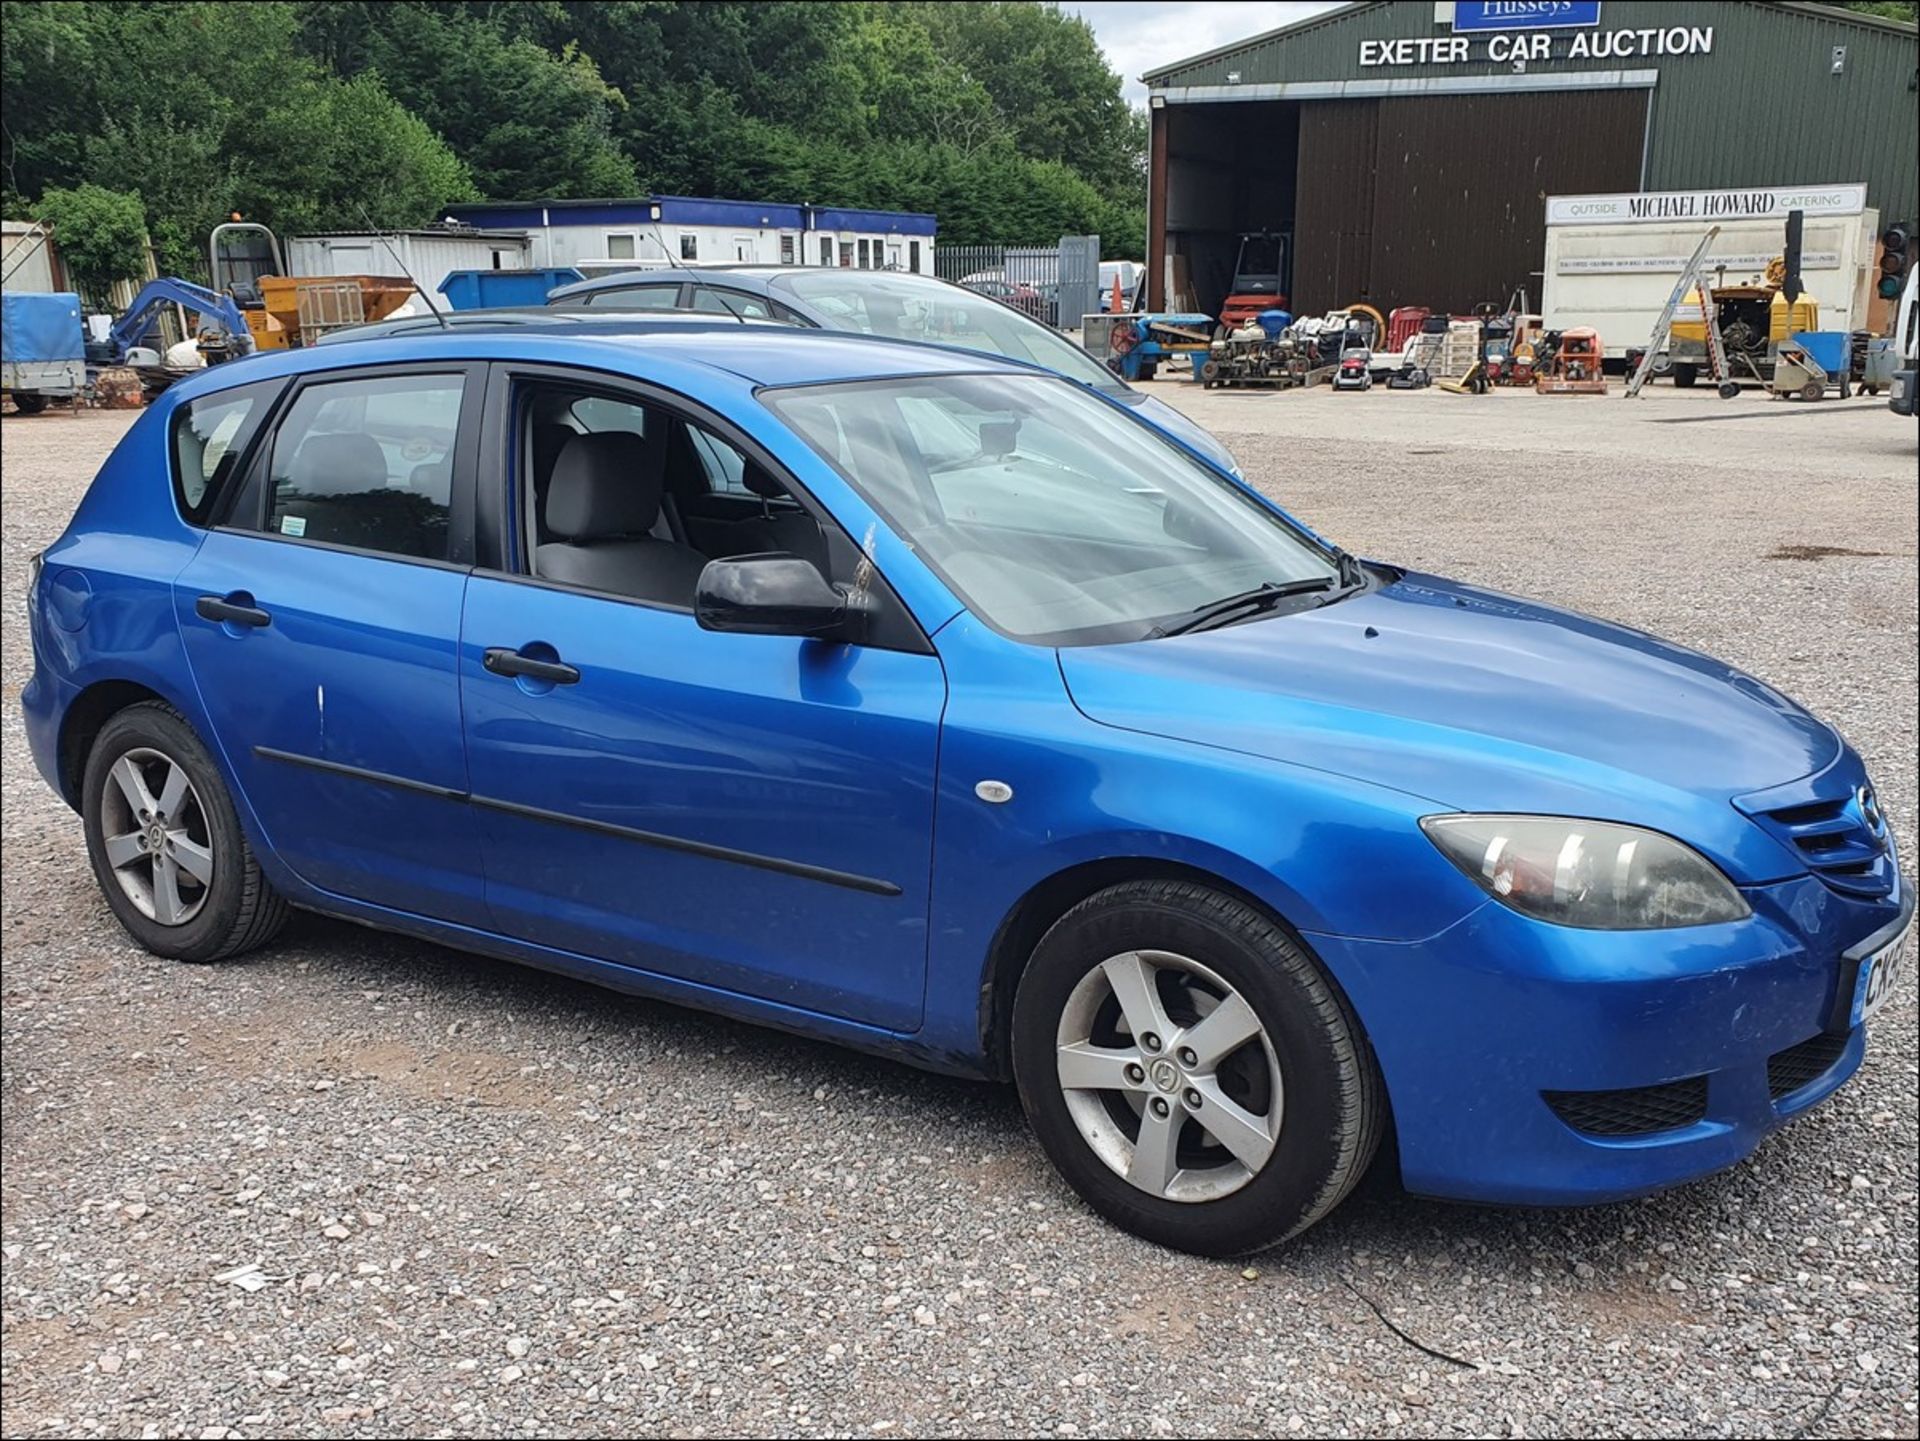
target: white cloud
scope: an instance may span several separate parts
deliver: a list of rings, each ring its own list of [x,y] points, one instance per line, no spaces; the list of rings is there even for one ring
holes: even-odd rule
[[[1137,78],[1144,72],[1337,8],[1341,0],[1241,0],[1237,3],[1159,3],[1155,0],[1134,3],[1130,0],[1063,0],[1062,8],[1087,20],[1110,64],[1124,77],[1126,98],[1135,105],[1144,103],[1146,90]]]

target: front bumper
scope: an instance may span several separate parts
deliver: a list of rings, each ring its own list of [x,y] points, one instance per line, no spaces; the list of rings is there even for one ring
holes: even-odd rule
[[[1857,959],[1913,912],[1912,888],[1906,884],[1885,904],[1849,900],[1807,877],[1745,891],[1755,914],[1742,922],[1667,931],[1611,932],[1577,930],[1535,922],[1491,901],[1437,937],[1411,944],[1308,935],[1357,1010],[1378,1058],[1393,1108],[1403,1182],[1414,1193],[1488,1203],[1566,1205],[1632,1198],[1721,1170],[1747,1157],[1767,1134],[1832,1094],[1858,1068],[1864,1053],[1864,1028],[1847,1026]],[[1658,1087],[1696,1098],[1688,1119],[1668,1129],[1602,1135],[1576,1128],[1548,1097]],[[1812,1043],[1820,1064],[1811,1077],[1783,1092],[1781,1079]]]

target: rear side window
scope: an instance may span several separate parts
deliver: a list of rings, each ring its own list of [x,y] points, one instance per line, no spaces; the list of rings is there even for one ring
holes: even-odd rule
[[[235,474],[241,458],[280,387],[277,382],[247,386],[203,397],[178,408],[171,421],[173,486],[182,515],[192,524],[205,526]]]
[[[767,303],[758,297],[729,289],[700,287],[695,290],[692,308],[697,312],[734,315],[741,318],[758,319],[770,319],[771,312]]]
[[[595,308],[630,310],[671,310],[676,308],[681,287],[677,284],[626,287],[590,292],[583,297],[584,303]]]
[[[312,385],[299,392],[273,440],[266,529],[282,536],[402,556],[439,560],[447,559],[453,449],[459,425],[464,376],[455,374],[389,376]]]

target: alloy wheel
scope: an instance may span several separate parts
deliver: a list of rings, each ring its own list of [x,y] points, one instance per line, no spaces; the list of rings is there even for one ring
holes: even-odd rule
[[[1067,1108],[1083,1139],[1108,1167],[1144,1193],[1175,1202],[1205,1202],[1229,1195],[1249,1183],[1270,1159],[1279,1136],[1283,1111],[1282,1077],[1272,1041],[1251,1004],[1217,973],[1188,957],[1164,951],[1122,952],[1087,971],[1063,1007],[1056,1037],[1056,1068]]]
[[[108,864],[126,896],[146,917],[164,926],[181,926],[193,920],[206,904],[214,875],[215,857],[207,815],[184,765],[151,747],[128,749],[109,769],[102,785],[100,831]]]

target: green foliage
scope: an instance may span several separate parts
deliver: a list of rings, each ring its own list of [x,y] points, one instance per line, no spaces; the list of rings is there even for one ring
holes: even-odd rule
[[[90,297],[102,295],[118,280],[139,278],[145,274],[146,222],[140,195],[109,190],[93,184],[83,184],[72,189],[50,189],[41,198],[38,215],[52,225],[62,260],[76,285]]]
[[[162,267],[171,274],[204,275],[206,234],[234,209],[281,229],[358,223],[356,206],[363,204],[383,223],[419,224],[450,202],[477,196],[465,166],[429,128],[399,105],[375,79],[345,82],[297,50],[296,6],[280,3],[10,3],[0,41],[0,112],[5,124],[5,191],[25,197],[85,181],[140,194]]]
[[[1852,3],[1844,3],[1844,8],[1862,13],[1912,24],[1920,23],[1920,0],[1852,0]]]
[[[1109,255],[1142,253],[1145,129],[1083,23],[1050,4],[776,0],[600,4],[585,0],[381,0],[86,3],[10,0],[0,51],[5,206],[17,212],[48,189],[90,183],[140,194],[149,231],[169,271],[201,274],[207,230],[234,209],[285,231],[360,226],[362,207],[381,226],[425,223],[458,199],[615,196],[654,191],[933,211],[948,242],[1045,243],[1064,233],[1100,232]]]
[[[591,59],[570,45],[554,55],[529,38],[510,36],[474,15],[416,4],[331,3],[303,9],[302,41],[341,75],[373,75],[466,163],[481,194],[514,198],[544,195],[563,198],[628,194],[638,185],[632,164],[613,138],[611,117],[626,105],[622,96],[602,80]]]

